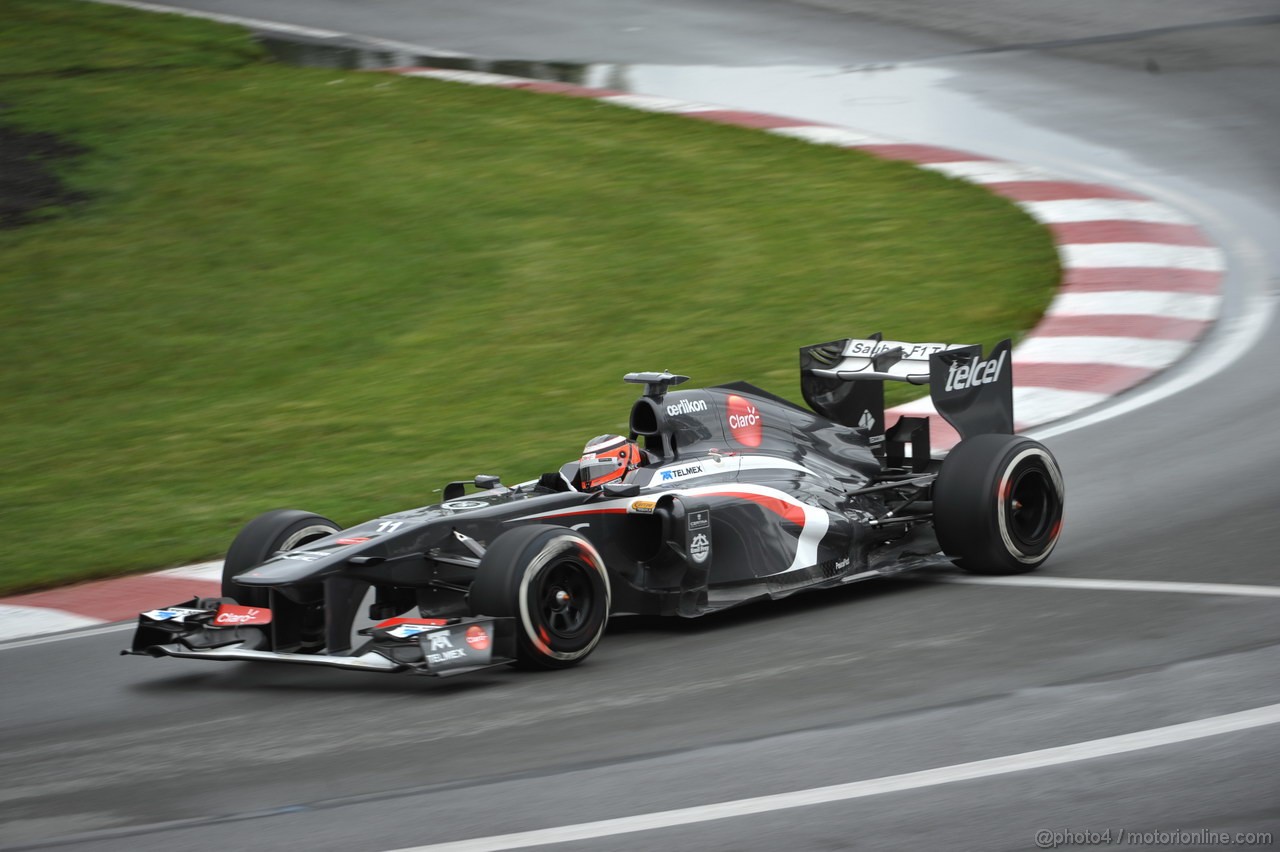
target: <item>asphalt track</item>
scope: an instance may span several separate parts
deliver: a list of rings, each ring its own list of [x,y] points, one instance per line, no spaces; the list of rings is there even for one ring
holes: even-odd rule
[[[499,672],[450,681],[113,657],[123,632],[0,650],[6,688],[0,703],[0,849],[44,844],[67,849],[404,848],[652,814],[642,829],[573,841],[561,830],[544,849],[1035,849],[1037,832],[1199,831],[1280,833],[1280,726],[1264,720],[1280,698],[1280,601],[1273,597],[1102,583],[1046,586],[939,583],[925,577],[872,583],[684,624],[621,619],[586,666],[552,675]],[[855,103],[863,74],[879,87],[854,126],[910,138],[921,104],[962,97],[973,108],[932,114],[925,141],[1109,176],[1185,206],[1230,253],[1228,313],[1197,355],[1146,393],[1151,404],[1047,438],[1068,473],[1069,516],[1062,543],[1043,577],[1280,586],[1276,560],[1280,498],[1280,348],[1267,307],[1276,287],[1280,159],[1280,29],[1275,2],[945,2],[825,2],[548,3],[273,2],[185,0],[186,5],[493,56],[688,65],[846,67]],[[669,76],[659,94],[769,109],[777,83],[790,77],[757,69]],[[858,783],[857,794],[678,825],[672,811]],[[1264,713],[1255,726],[1204,734],[1213,719],[1249,711]],[[1005,771],[954,777],[953,767],[1011,757]],[[1173,729],[1142,748],[1116,750],[1117,737]],[[1114,846],[1169,849],[1155,837]],[[923,88],[910,76],[935,70],[939,81]],[[1063,746],[1064,763],[1033,757]],[[915,786],[885,780],[919,772]],[[907,63],[868,73],[866,63]]]

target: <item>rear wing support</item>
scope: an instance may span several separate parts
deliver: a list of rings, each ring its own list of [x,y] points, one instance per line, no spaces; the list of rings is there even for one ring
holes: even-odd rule
[[[835,422],[866,432],[873,448],[887,460],[903,458],[903,448],[910,443],[912,460],[928,459],[928,429],[920,436],[922,418],[902,418],[886,432],[883,382],[896,381],[929,386],[931,400],[938,413],[957,430],[962,439],[985,433],[1013,434],[1011,341],[1007,339],[995,345],[985,358],[980,345],[884,341],[879,333],[867,338],[852,338],[804,347],[800,350],[801,389],[806,402],[815,412]]]

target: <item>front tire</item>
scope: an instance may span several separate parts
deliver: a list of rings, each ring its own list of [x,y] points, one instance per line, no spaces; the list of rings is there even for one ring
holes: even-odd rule
[[[1022,573],[1035,569],[1047,559],[1057,542],[1062,525],[1065,491],[1061,471],[1053,454],[1042,444],[1027,437],[987,433],[964,440],[953,449],[944,461],[934,486],[934,525],[942,551],[955,559],[958,565],[971,573],[1002,575]]]
[[[249,522],[235,538],[226,555],[222,575],[222,596],[232,598],[242,605],[264,607],[269,606],[269,590],[264,587],[243,586],[234,581],[235,577],[261,564],[278,551],[294,549],[339,531],[341,527],[331,520],[315,514],[299,510],[283,509],[268,512]]]
[[[517,662],[527,668],[557,669],[576,665],[589,655],[604,634],[611,603],[611,589],[605,565],[597,550],[585,537],[570,529],[546,525],[532,525],[507,531],[495,539],[482,558],[468,596],[471,614],[515,618],[517,623]]]

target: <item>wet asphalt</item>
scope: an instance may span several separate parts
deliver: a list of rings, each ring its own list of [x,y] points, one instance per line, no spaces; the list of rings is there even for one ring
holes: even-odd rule
[[[1280,703],[1280,603],[1275,599],[1112,591],[945,585],[925,577],[880,581],[682,624],[620,618],[588,664],[556,675],[500,671],[449,681],[115,657],[126,632],[0,651],[5,687],[0,703],[0,849],[46,843],[65,849],[392,848],[549,827],[889,776],[1188,722]],[[642,92],[797,115],[1102,177],[1184,206],[1230,254],[1228,313],[1193,359],[1135,396],[1149,405],[1046,437],[1068,475],[1068,524],[1046,576],[1278,584],[1280,348],[1269,311],[1279,277],[1280,6],[1273,2],[946,2],[902,4],[874,0],[512,3],[183,0],[183,5],[357,33],[496,58],[589,61]],[[1280,726],[1274,725],[1152,749],[840,802],[560,845],[567,849],[1033,849],[1036,831],[1280,831]],[[1123,848],[1170,848],[1138,839]]]

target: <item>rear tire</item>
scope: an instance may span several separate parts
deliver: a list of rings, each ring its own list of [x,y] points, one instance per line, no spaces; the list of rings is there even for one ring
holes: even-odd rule
[[[1029,572],[1044,562],[1055,546],[1061,530],[1065,492],[1061,471],[1054,456],[1044,445],[1032,439],[1015,435],[988,434],[966,439],[952,449],[944,461],[934,486],[934,525],[942,551],[955,559],[958,565],[971,573],[1002,575]]]
[[[544,525],[534,525],[512,529],[498,536],[484,553],[467,597],[472,614],[516,618],[517,662],[524,667],[556,669],[577,665],[592,652],[604,632],[611,604],[611,591],[607,570],[596,548],[583,536],[567,528]]]
[[[226,555],[222,575],[222,596],[232,598],[242,605],[264,607],[269,607],[269,590],[264,587],[243,586],[234,581],[234,577],[261,564],[278,551],[294,549],[342,530],[335,522],[322,516],[299,510],[283,509],[268,512],[249,522],[234,539]]]

